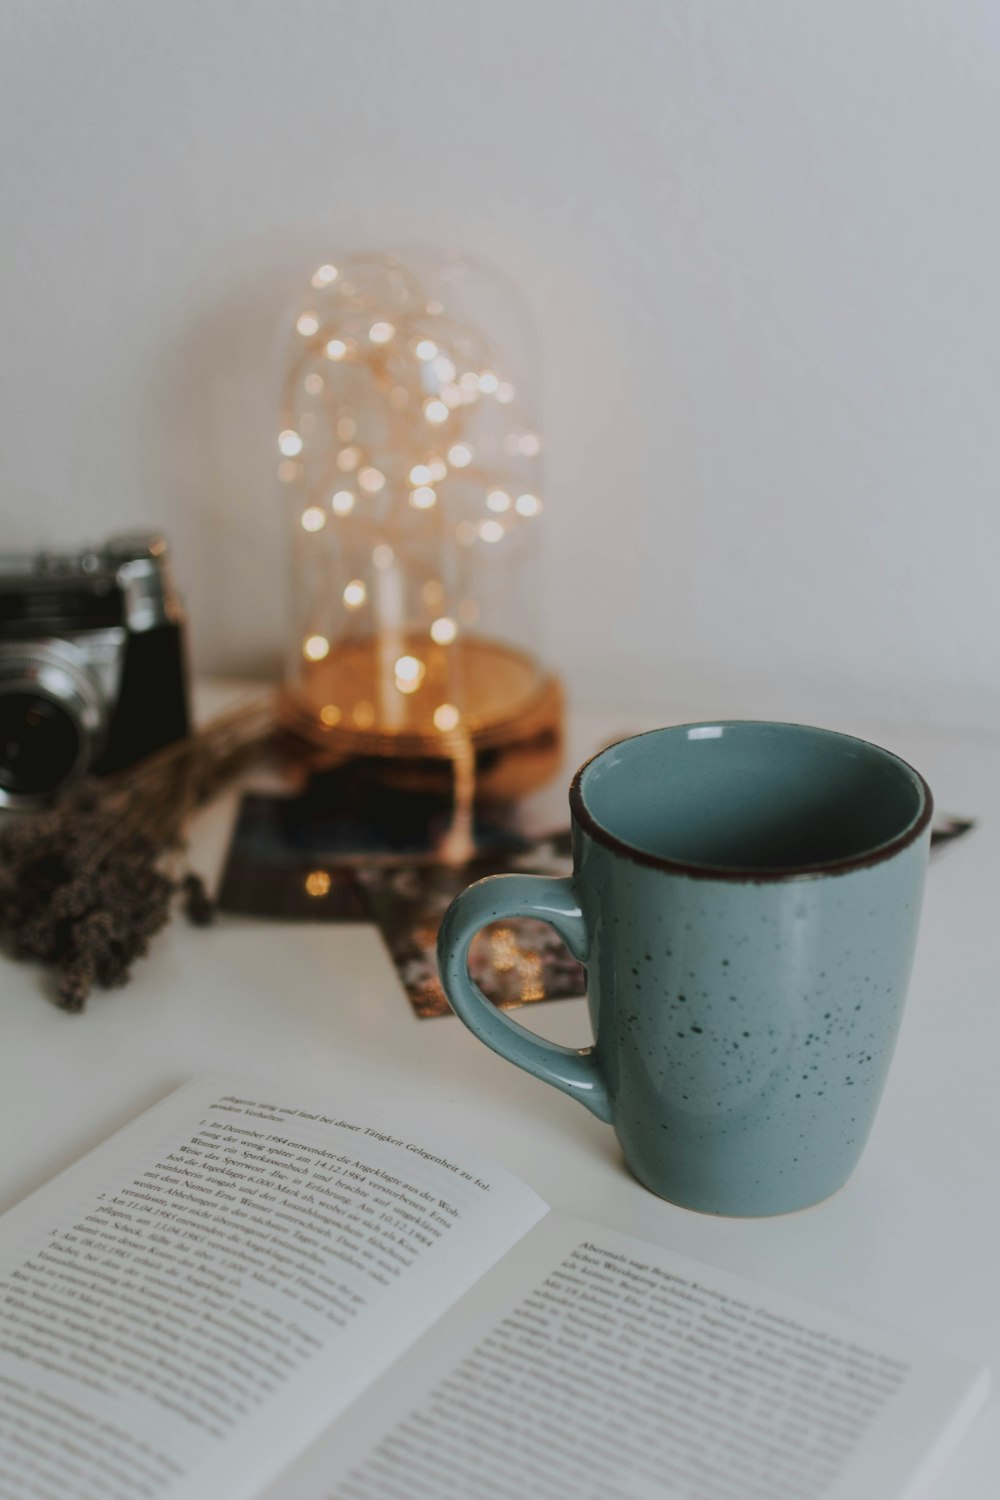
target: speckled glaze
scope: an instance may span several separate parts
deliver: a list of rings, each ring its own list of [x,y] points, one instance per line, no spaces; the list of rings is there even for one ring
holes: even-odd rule
[[[899,759],[860,740],[802,726],[737,722],[668,728],[612,746],[582,768],[573,783],[574,876],[568,880],[506,875],[478,882],[455,901],[442,927],[439,951],[445,987],[456,1013],[493,1050],[573,1096],[614,1126],[630,1169],[651,1191],[680,1205],[715,1214],[750,1216],[788,1212],[823,1200],[847,1182],[871,1129],[898,1031],[915,943],[930,834],[931,794],[920,776]],[[516,914],[549,920],[586,965],[595,1047],[576,1052],[535,1037],[486,1002],[467,974],[467,946],[481,925]]]

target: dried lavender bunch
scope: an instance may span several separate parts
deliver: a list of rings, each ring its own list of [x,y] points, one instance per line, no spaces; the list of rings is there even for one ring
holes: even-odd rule
[[[215,720],[193,736],[168,747],[111,779],[81,783],[53,809],[0,822],[0,930],[14,956],[36,960],[56,968],[56,999],[64,1009],[81,1011],[93,987],[126,984],[134,961],[147,953],[150,939],[168,922],[175,894],[192,923],[206,926],[215,910],[199,875],[179,869],[185,823],[191,812],[214,795],[270,743],[273,727],[270,705],[251,705]]]

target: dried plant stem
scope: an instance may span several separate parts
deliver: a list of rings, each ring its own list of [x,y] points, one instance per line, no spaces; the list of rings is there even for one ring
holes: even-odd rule
[[[0,823],[0,928],[15,956],[39,960],[57,969],[57,999],[65,1009],[81,1010],[94,984],[119,985],[128,981],[133,961],[147,951],[150,938],[168,922],[173,897],[180,892],[186,914],[198,926],[212,919],[212,907],[200,877],[183,869],[171,873],[167,867],[183,848],[185,824],[193,811],[207,801],[269,746],[275,727],[270,703],[255,702],[222,715],[191,736],[167,747],[114,777],[80,783],[53,809]]]

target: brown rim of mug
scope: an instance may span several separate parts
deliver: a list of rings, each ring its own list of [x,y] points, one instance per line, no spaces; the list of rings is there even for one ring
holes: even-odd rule
[[[879,751],[910,773],[922,791],[924,805],[916,820],[894,839],[858,855],[816,864],[773,868],[738,867],[689,863],[654,854],[620,839],[597,821],[587,807],[583,797],[582,780],[589,767],[602,756],[622,744],[670,729],[709,727],[693,723],[663,726],[637,735],[630,735],[603,747],[579,767],[570,784],[569,801],[572,820],[595,841],[614,853],[640,865],[696,879],[750,883],[775,882],[843,874],[873,866],[891,858],[917,840],[929,824],[934,811],[933,795],[927,782],[917,770],[892,752],[865,740],[833,730],[819,729],[819,733],[851,741]],[[737,724],[773,724],[777,721],[745,720],[716,721],[724,727]],[[781,727],[817,730],[817,726],[781,723]]]

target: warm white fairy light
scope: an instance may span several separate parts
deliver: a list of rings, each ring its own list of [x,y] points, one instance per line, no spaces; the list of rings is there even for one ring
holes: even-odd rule
[[[417,658],[410,655],[404,655],[396,660],[394,670],[396,687],[400,692],[408,694],[418,690],[424,678],[426,670],[425,665]]]
[[[307,660],[315,662],[322,660],[329,654],[330,644],[326,637],[317,634],[308,637],[303,644],[303,653]]]
[[[381,287],[365,261],[338,270],[332,263],[318,266],[294,323],[295,352],[286,387],[286,415],[279,439],[279,478],[297,489],[296,520],[306,532],[334,532],[338,544],[326,561],[326,536],[309,543],[310,557],[332,569],[348,557],[350,572],[328,583],[341,611],[358,613],[374,631],[397,632],[386,662],[389,685],[406,695],[428,688],[476,625],[481,607],[473,595],[478,567],[468,549],[497,544],[541,512],[542,500],[528,489],[542,444],[520,404],[479,330],[440,316],[441,302],[425,302],[408,269],[380,260]],[[318,728],[343,725],[361,729],[404,726],[402,703],[392,713],[372,684],[368,700],[314,707]],[[464,722],[459,705],[445,701],[440,680],[427,702],[436,731],[449,735]],[[338,659],[338,635],[310,635],[311,620],[299,639],[307,663]],[[411,632],[413,605],[423,614],[423,654]],[[426,577],[429,566],[447,568],[439,577]],[[358,630],[342,616],[340,630]],[[460,554],[448,559],[448,544]]]
[[[456,728],[460,720],[460,714],[458,709],[455,705],[448,703],[443,703],[436,708],[433,715],[433,722],[436,729],[443,733],[450,732]]]
[[[443,615],[432,622],[429,633],[433,641],[439,645],[447,645],[452,643],[456,638],[458,632],[455,620]]]
[[[386,483],[385,475],[378,469],[370,466],[361,469],[358,475],[358,484],[366,493],[373,494],[381,492]]]

